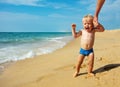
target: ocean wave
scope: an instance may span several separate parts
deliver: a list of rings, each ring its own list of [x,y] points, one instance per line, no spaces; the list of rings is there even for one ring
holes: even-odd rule
[[[20,44],[12,45],[14,44],[1,48],[0,49],[0,63],[2,63],[21,60],[28,58],[31,58],[38,55],[41,55],[50,53],[58,49],[63,47],[74,38],[70,37],[72,36],[60,36],[58,37],[52,37],[48,38],[50,37],[45,37],[44,40],[35,40],[32,42],[28,42]]]

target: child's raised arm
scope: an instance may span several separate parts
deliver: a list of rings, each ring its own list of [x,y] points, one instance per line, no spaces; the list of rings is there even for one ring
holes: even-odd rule
[[[105,30],[103,26],[103,24],[102,26],[99,22],[97,26],[96,27],[94,23],[95,28],[95,32],[103,32]]]
[[[81,34],[82,36],[82,31],[76,32],[76,24],[72,24],[72,34],[74,38],[76,38],[80,36]]]

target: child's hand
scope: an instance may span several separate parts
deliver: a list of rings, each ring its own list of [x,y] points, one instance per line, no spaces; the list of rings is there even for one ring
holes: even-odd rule
[[[72,28],[76,28],[76,24],[72,24]]]
[[[95,22],[93,22],[95,30],[96,29],[100,29],[100,24]]]

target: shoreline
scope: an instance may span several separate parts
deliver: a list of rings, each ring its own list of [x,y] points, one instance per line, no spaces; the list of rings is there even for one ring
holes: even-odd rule
[[[0,64],[0,74],[3,72],[5,72],[3,71],[11,65],[17,62],[31,59],[31,58],[35,59],[34,58],[42,56],[51,54],[58,50],[63,48],[68,44],[72,42],[73,40],[72,39],[69,41],[63,46],[53,50],[53,51],[46,53],[44,53],[39,55],[35,55],[35,56],[22,59],[14,61],[9,61],[1,63]]]
[[[31,33],[27,32],[25,33],[19,32],[21,33],[16,32],[6,33],[2,32],[4,33],[1,33],[0,48],[0,64],[3,63],[10,61],[10,62],[13,61],[21,60],[27,58],[29,58],[39,55],[50,53],[56,50],[57,49],[61,48],[69,42],[72,38],[71,33],[65,32],[66,33],[56,32],[53,33],[49,32],[43,33],[38,32],[34,33],[35,32]],[[17,50],[19,51],[16,51]]]
[[[95,53],[95,60],[94,67],[95,77],[86,77],[87,73],[87,59],[86,57],[81,68],[81,74],[77,78],[73,78],[72,76],[75,71],[74,67],[77,61],[77,57],[79,53],[80,43],[79,45],[80,39],[80,38],[73,40],[66,45],[62,48],[58,49],[55,51],[51,53],[38,56],[33,57],[35,58],[30,58],[23,60],[22,60],[15,62],[6,68],[0,75],[0,86],[3,87],[57,87],[80,87],[78,86],[87,87],[112,87],[119,87],[120,73],[120,62],[119,58],[120,46],[120,30],[113,30],[113,32],[111,31],[106,31],[102,33],[96,33],[96,38],[94,47]]]

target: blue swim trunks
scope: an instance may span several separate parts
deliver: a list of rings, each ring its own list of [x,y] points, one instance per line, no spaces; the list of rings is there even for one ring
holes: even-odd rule
[[[91,50],[86,50],[81,48],[79,53],[85,56],[87,56],[91,53],[93,53],[93,48],[89,49]]]

